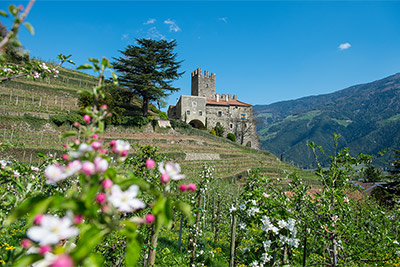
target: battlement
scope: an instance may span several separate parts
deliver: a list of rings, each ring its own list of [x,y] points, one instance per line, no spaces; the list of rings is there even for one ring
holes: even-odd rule
[[[213,73],[210,74],[208,71],[204,71],[204,75],[201,68],[197,68],[196,70],[191,73],[191,95],[196,96],[202,96],[208,98],[215,98],[215,74]]]
[[[211,78],[215,80],[215,73],[211,73],[211,74],[207,71],[205,70],[203,75],[202,70],[202,68],[197,68],[196,70],[191,73],[192,79],[195,76],[203,76],[209,78]]]
[[[238,97],[235,93],[234,95],[230,94],[223,94],[221,95],[217,93],[217,95],[216,93],[214,99],[216,99],[216,102],[223,101],[239,100],[238,99]]]

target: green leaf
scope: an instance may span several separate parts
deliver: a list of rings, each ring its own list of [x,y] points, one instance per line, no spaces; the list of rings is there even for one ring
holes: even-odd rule
[[[88,61],[95,63],[99,63],[99,60],[94,58],[89,58]]]
[[[104,265],[104,261],[103,257],[99,254],[95,253],[97,254],[90,254],[90,256],[84,260],[84,266],[88,266],[92,267],[93,266],[102,266]]]
[[[64,133],[60,136],[60,138],[64,138],[77,135],[77,132],[75,131],[68,131]]]
[[[71,60],[67,60],[67,62],[73,65],[75,65],[75,62]]]
[[[180,211],[181,211],[183,215],[185,215],[190,221],[192,217],[191,209],[191,206],[188,204],[180,200],[174,202],[174,206]]]
[[[9,12],[14,16],[16,16],[18,12],[18,11],[17,7],[13,4],[12,4],[10,5],[9,6]]]
[[[107,58],[103,57],[102,60],[101,64],[103,65],[101,66],[108,67],[110,65],[109,60]]]
[[[34,35],[34,28],[33,27],[30,23],[26,22],[25,24],[24,22],[24,25],[28,30],[31,34],[32,35]]]
[[[125,260],[126,266],[136,266],[140,256],[141,246],[137,239],[135,238],[134,237],[128,244],[126,248],[126,253]]]
[[[78,71],[80,69],[93,69],[93,66],[89,64],[84,64],[77,67]]]
[[[8,17],[8,15],[5,11],[1,10],[0,11],[0,16],[7,17]]]
[[[30,266],[34,263],[44,258],[43,257],[43,256],[36,254],[29,254],[31,255],[27,255],[18,260],[13,266],[18,267],[23,267]]]
[[[102,132],[104,132],[104,121],[100,121],[98,127],[99,127],[99,131]]]
[[[89,225],[85,225],[81,227],[80,239],[79,242],[73,252],[71,256],[75,259],[74,260],[79,262],[83,260],[88,257],[88,256],[92,251],[101,241],[108,231],[106,230],[101,231],[96,225],[92,224]]]

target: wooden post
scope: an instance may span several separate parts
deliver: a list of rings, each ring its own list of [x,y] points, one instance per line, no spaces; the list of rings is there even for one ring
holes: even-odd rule
[[[193,242],[191,250],[192,250],[192,254],[190,262],[192,265],[194,262],[196,249],[196,245],[198,241],[197,238],[197,234],[199,230],[200,226],[200,222],[202,211],[202,204],[203,196],[199,194],[198,209],[197,215],[195,228],[196,234],[193,238]]]
[[[16,96],[16,105],[18,105],[18,96]]]
[[[55,105],[57,105],[57,96],[55,96]]]
[[[220,218],[221,201],[221,195],[219,194],[218,193],[217,210],[215,221],[214,236],[214,247],[218,246],[217,245],[218,235],[219,227],[218,226]]]
[[[39,106],[40,107],[41,107],[42,101],[42,97],[40,95]]]
[[[12,95],[13,91],[11,90],[10,96],[10,100],[9,100],[11,104],[12,99]]]
[[[151,242],[150,244],[148,256],[147,263],[148,266],[154,266],[156,254],[157,241],[158,237],[158,232],[156,232],[156,227],[154,224],[152,230]]]
[[[23,158],[22,162],[24,162],[26,152],[24,148],[23,154]]]
[[[184,220],[184,216],[182,214],[181,219],[179,232],[178,247],[179,252],[181,249],[182,240],[183,224]]]
[[[12,129],[10,140],[11,144],[12,142],[14,129]]]
[[[63,104],[63,99],[61,99],[60,103],[62,104],[60,106],[62,110]]]
[[[30,160],[29,165],[31,165],[32,161],[32,154],[30,154]]]
[[[230,253],[230,258],[229,267],[234,267],[235,257],[235,248],[236,230],[236,216],[234,212],[232,214],[231,231],[231,236]]]
[[[43,130],[41,133],[40,144],[42,144],[43,138]]]
[[[23,107],[25,107],[26,97],[24,97]]]

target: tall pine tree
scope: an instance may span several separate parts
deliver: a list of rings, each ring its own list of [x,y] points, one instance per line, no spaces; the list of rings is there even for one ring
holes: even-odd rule
[[[119,51],[123,55],[118,58],[112,58],[116,61],[112,63],[114,67],[119,74],[119,84],[128,88],[135,94],[141,97],[143,101],[142,108],[143,116],[147,117],[148,113],[148,109],[150,102],[165,98],[171,93],[180,90],[171,85],[172,82],[180,77],[184,72],[177,71],[181,66],[182,61],[177,61],[177,54],[173,52],[177,44],[175,40],[169,42],[165,40],[140,39],[136,39],[137,46],[130,45],[123,51]]]

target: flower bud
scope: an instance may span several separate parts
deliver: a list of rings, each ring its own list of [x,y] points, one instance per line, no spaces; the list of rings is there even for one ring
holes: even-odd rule
[[[49,245],[43,245],[45,246],[40,246],[39,250],[39,254],[43,255],[48,252],[51,252],[52,249],[51,248]]]
[[[181,192],[185,192],[187,190],[187,186],[185,184],[181,184],[179,188]]]
[[[108,108],[106,104],[102,104],[104,105],[101,105],[100,109],[105,110]]]
[[[147,159],[145,163],[147,168],[150,169],[148,170],[154,169],[155,165],[155,164],[154,160],[150,159]]]
[[[95,150],[97,150],[101,149],[102,145],[101,142],[97,141],[95,141],[91,143],[91,147]]]
[[[150,224],[154,222],[155,220],[155,216],[152,214],[147,214],[145,217],[146,223]]]
[[[106,195],[103,193],[99,193],[98,195],[97,193],[96,199],[97,203],[101,204],[105,202],[106,198]]]
[[[112,187],[113,183],[112,180],[108,179],[107,179],[105,180],[104,180],[102,184],[103,188],[107,189]]]
[[[90,175],[94,174],[95,170],[95,166],[92,162],[86,161],[82,164],[82,165],[81,171],[86,175],[90,176]]]
[[[125,150],[121,152],[121,156],[124,157],[129,153],[127,152],[129,151]]]
[[[35,216],[34,221],[34,222],[36,225],[40,225],[44,215],[43,214],[39,214]]]
[[[62,254],[57,257],[57,259],[49,266],[52,267],[74,267],[75,265],[73,259],[67,254]]]
[[[83,222],[83,215],[76,215],[74,218],[74,222],[75,224],[79,224]]]
[[[170,178],[168,174],[165,173],[161,175],[160,179],[161,183],[164,183],[165,184],[169,182]]]
[[[192,183],[188,184],[188,190],[192,191],[192,192],[196,191],[196,185]]]
[[[64,161],[68,161],[69,157],[67,154],[63,154],[62,157],[62,158]]]
[[[116,142],[116,140],[112,140],[110,143],[111,148],[112,147],[115,146]]]
[[[21,241],[21,246],[25,249],[29,249],[32,245],[32,241],[26,238]]]
[[[83,117],[83,119],[86,124],[90,123],[91,117],[90,116],[85,114]]]
[[[94,139],[98,139],[98,135],[97,134],[93,134],[92,137]]]

